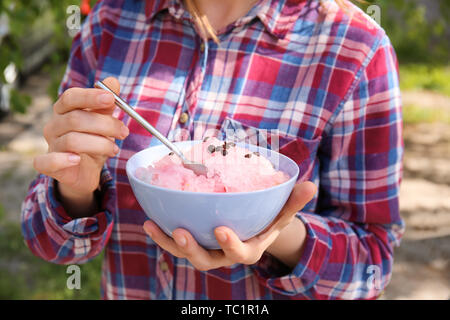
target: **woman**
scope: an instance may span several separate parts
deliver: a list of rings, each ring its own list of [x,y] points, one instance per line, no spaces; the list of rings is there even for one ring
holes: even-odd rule
[[[378,297],[391,279],[393,246],[399,244],[404,227],[397,208],[403,147],[401,135],[401,111],[396,58],[385,32],[349,2],[338,5],[333,1],[242,0],[167,0],[131,1],[100,1],[89,16],[74,41],[68,66],[54,110],[54,116],[43,130],[50,152],[35,158],[35,168],[41,173],[31,185],[22,211],[23,231],[27,243],[34,254],[49,261],[64,264],[84,263],[105,249],[102,283],[102,298],[109,299],[366,299]],[[115,110],[111,95],[92,88],[96,79],[106,79],[107,84],[133,105],[139,113],[172,140],[199,139],[212,132],[219,136],[229,129],[242,129],[251,136],[265,130],[276,133],[280,152],[288,155],[299,164],[302,174],[288,201],[271,228],[246,242],[241,242],[230,228],[220,227],[214,231],[222,250],[208,251],[200,247],[187,230],[177,229],[170,239],[143,213],[132,192],[124,168],[127,160],[133,153],[159,143],[119,109]]]

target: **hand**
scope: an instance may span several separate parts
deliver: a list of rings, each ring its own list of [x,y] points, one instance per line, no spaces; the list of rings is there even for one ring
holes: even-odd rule
[[[72,88],[65,91],[53,106],[54,111],[51,120],[44,126],[44,136],[49,146],[47,154],[37,156],[34,160],[34,168],[39,172],[54,178],[58,183],[59,192],[62,196],[73,200],[86,198],[92,195],[99,185],[101,170],[107,158],[115,156],[119,150],[118,146],[114,143],[114,138],[123,139],[129,134],[128,128],[119,120],[111,116],[115,108],[113,95],[101,89]],[[118,94],[120,86],[116,78],[108,78],[104,82]]]
[[[296,213],[300,210],[311,200],[315,193],[317,188],[312,182],[305,182],[300,184],[296,184],[287,202],[273,223],[261,233],[254,237],[244,242],[240,241],[237,235],[230,229],[224,226],[218,227],[214,230],[216,238],[221,247],[221,250],[207,250],[200,246],[189,232],[183,229],[179,228],[172,232],[173,239],[168,236],[152,221],[146,221],[143,226],[146,233],[162,248],[177,257],[188,259],[195,268],[202,271],[228,266],[238,263],[250,265],[257,262],[268,248],[274,245],[277,239],[284,229],[294,221]],[[288,247],[294,247],[292,243],[297,243],[299,247],[292,250],[292,254],[299,253],[305,237],[300,228],[294,235],[294,237],[298,235],[298,239],[288,239]],[[277,244],[273,248],[282,246],[282,244]],[[271,254],[276,255],[276,248]],[[283,255],[287,254],[285,249]],[[294,259],[288,257],[289,261]]]

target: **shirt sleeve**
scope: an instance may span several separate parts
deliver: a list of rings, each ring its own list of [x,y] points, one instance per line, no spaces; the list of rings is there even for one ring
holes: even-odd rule
[[[115,190],[108,170],[104,168],[101,175],[101,186],[97,195],[100,206],[99,212],[89,217],[74,219],[68,216],[66,212],[55,196],[54,180],[48,176],[40,175],[31,183],[28,194],[22,206],[21,220],[22,224],[22,231],[27,245],[36,256],[48,261],[60,264],[84,263],[98,255],[104,247],[109,238],[113,225],[113,217]]]
[[[307,231],[303,256],[296,266],[287,272],[276,259],[266,253],[255,267],[257,275],[264,285],[281,294],[316,299],[373,299],[379,296],[390,281],[393,262],[393,247],[399,244],[404,231],[404,223],[399,214],[399,188],[401,180],[403,150],[401,104],[396,57],[388,38],[384,36],[366,66],[361,69],[351,90],[333,119],[328,133],[323,137],[319,154],[320,172],[319,192],[316,209],[312,212],[298,212],[297,217],[305,224]]]
[[[110,173],[105,166],[101,174],[100,188],[97,195],[100,205],[100,211],[90,217],[75,219],[69,217],[62,206],[57,200],[54,193],[54,180],[48,176],[40,175],[31,183],[26,198],[23,203],[21,216],[22,230],[26,244],[35,255],[51,262],[62,264],[83,263],[99,254],[107,242],[113,226],[113,217],[115,190]],[[101,6],[97,5],[83,24],[81,31],[76,35],[73,42],[68,65],[59,90],[60,94],[70,87],[91,87],[94,79],[101,33]]]

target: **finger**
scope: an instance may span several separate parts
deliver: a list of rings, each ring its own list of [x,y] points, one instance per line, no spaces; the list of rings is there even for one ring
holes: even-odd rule
[[[184,254],[178,249],[177,245],[174,240],[165,234],[153,221],[147,220],[143,226],[144,231],[149,235],[149,237],[163,249],[169,252],[173,255],[180,258],[184,258]]]
[[[79,155],[71,153],[50,152],[46,154],[40,155],[34,158],[33,165],[35,170],[45,175],[52,176],[57,172],[63,169],[75,166],[79,164],[81,159]]]
[[[102,82],[113,91],[116,95],[120,95],[120,84],[117,78],[111,77],[107,77],[109,78],[105,78]],[[104,114],[111,115],[115,108],[114,106],[112,109],[99,109],[95,110],[95,112]]]
[[[179,249],[195,268],[201,271],[206,271],[211,269],[215,269],[223,266],[227,266],[234,263],[228,259],[222,251],[218,250],[207,250],[200,246],[198,243],[190,233],[183,229],[179,228],[173,231],[172,235]]]
[[[227,258],[235,263],[248,264],[252,264],[259,260],[262,253],[262,251],[255,246],[251,248],[245,243],[241,241],[235,232],[230,229],[226,227],[217,227],[214,231],[216,238],[224,253]]]
[[[121,140],[127,137],[129,133],[128,128],[123,123],[123,122],[111,116],[80,110],[75,110],[54,118],[57,119],[45,128],[44,136],[59,137],[72,131],[95,134],[107,137],[113,137]]]
[[[314,183],[307,181],[302,183],[295,185],[286,203],[274,221],[263,231],[254,238],[255,243],[257,242],[270,243],[276,238],[282,229],[290,223],[295,216],[297,212],[301,210],[314,196],[317,191],[317,188]]]
[[[266,230],[254,237],[246,241],[246,244],[250,247],[261,248],[261,252],[265,251],[273,242],[277,239],[281,232],[281,228],[277,228],[276,226],[270,228]]]
[[[114,98],[112,94],[100,89],[92,88],[70,88],[65,91],[60,97],[54,105],[54,109],[55,113],[59,114],[63,114],[71,111],[77,109],[89,109],[93,110],[98,109],[110,109],[112,113],[112,111],[115,107],[114,102]]]
[[[117,78],[113,77],[106,77],[102,82],[114,92],[114,93],[118,95],[120,92],[120,84]]]
[[[113,157],[119,152],[119,148],[114,142],[107,138],[100,136],[91,134],[76,132],[70,132],[60,137],[55,139],[52,144],[51,151],[70,152],[80,154],[84,153],[92,155],[97,155]]]
[[[54,105],[54,111],[59,114],[63,114],[76,109],[82,109],[101,110],[102,112],[111,114],[115,108],[113,95],[105,90],[94,88],[70,88],[65,91]],[[109,87],[117,94],[120,92],[120,86],[118,80],[112,77],[104,79],[104,83]]]
[[[309,181],[306,181],[295,185],[291,194],[283,208],[281,213],[296,213],[302,209],[314,196],[317,191],[317,188],[315,184]]]

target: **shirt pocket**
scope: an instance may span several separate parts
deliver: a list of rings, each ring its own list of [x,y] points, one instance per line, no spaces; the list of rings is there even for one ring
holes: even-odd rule
[[[299,176],[298,181],[303,181],[310,180],[312,173],[321,139],[321,137],[310,139],[301,138],[286,134],[277,129],[267,129],[254,127],[231,118],[227,117],[222,124],[219,131],[219,138],[235,142],[243,142],[260,146],[276,151],[290,158],[298,164],[299,168]]]

